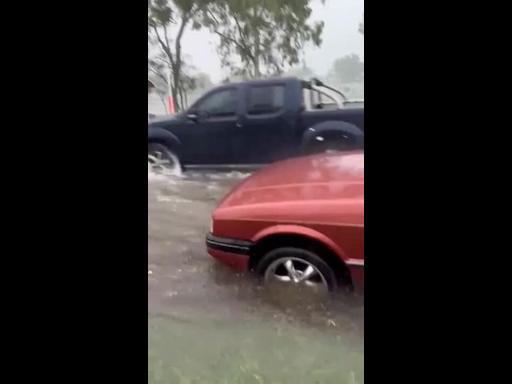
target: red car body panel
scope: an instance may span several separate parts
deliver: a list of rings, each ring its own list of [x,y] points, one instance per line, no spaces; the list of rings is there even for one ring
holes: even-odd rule
[[[240,271],[244,271],[248,269],[249,260],[249,256],[243,256],[229,252],[222,251],[217,249],[208,249],[209,254],[218,260],[231,267],[235,269]]]
[[[268,236],[280,234],[294,234],[313,239],[325,245],[345,263],[350,270],[354,285],[361,289],[364,281],[364,154],[360,152],[350,152],[343,154],[324,154],[286,160],[269,166],[252,175],[231,191],[224,199],[212,215],[213,225],[213,235],[220,238],[237,239],[255,244]],[[247,268],[247,262],[239,259],[248,259],[248,255],[235,254],[228,257],[225,253],[221,256],[209,246],[209,253],[227,263],[240,269]]]

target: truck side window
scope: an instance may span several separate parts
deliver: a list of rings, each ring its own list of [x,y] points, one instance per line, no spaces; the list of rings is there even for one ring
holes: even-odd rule
[[[214,93],[208,96],[203,100],[199,102],[197,106],[197,110],[199,114],[204,114],[208,116],[220,117],[233,116],[236,114],[237,101],[236,89],[224,89]]]
[[[248,100],[247,113],[251,115],[257,115],[274,113],[280,111],[284,106],[284,93],[285,89],[284,85],[267,85],[265,86],[250,86],[248,96]]]

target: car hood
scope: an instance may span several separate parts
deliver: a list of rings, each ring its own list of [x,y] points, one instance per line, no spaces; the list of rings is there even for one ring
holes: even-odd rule
[[[364,200],[364,152],[357,151],[343,154],[339,153],[317,155],[287,160],[273,164],[257,172],[248,178],[228,194],[218,208],[229,208],[254,205],[294,202],[302,203],[313,202],[325,204],[326,201],[334,202]]]

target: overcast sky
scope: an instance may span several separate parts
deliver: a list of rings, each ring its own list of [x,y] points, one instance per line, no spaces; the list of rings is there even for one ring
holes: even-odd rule
[[[312,0],[311,4],[313,11],[311,19],[317,21],[324,20],[323,42],[320,48],[307,47],[304,52],[306,63],[317,75],[325,75],[335,59],[349,53],[355,53],[364,58],[363,43],[363,37],[358,31],[358,26],[363,17],[364,5],[363,0],[325,0],[325,5],[319,0]],[[208,73],[213,81],[218,82],[229,74],[226,70],[221,69],[220,62],[215,47],[218,40],[215,36],[203,29],[198,31],[188,29],[183,38],[183,51],[186,56],[186,61],[196,67],[198,71]]]

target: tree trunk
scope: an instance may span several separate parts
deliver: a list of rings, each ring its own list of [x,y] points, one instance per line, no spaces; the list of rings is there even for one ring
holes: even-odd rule
[[[254,73],[256,78],[260,78],[261,77],[260,64],[260,35],[258,30],[256,30],[255,33],[254,51],[253,55]],[[259,17],[260,12],[258,7],[255,11],[255,18],[258,19]]]
[[[185,108],[184,99],[183,95],[184,91],[182,86],[181,85],[179,89],[180,99],[180,104],[182,109],[184,109]]]
[[[181,39],[183,35],[186,26],[191,16],[187,13],[182,15],[180,27],[175,41],[175,67],[173,71],[173,98],[175,99],[176,107],[176,111],[182,111],[182,103],[178,104],[178,99],[179,91],[182,87],[181,80],[181,66],[182,62],[181,57]]]
[[[172,88],[174,103],[175,101],[176,111],[179,112],[181,111],[181,105],[179,101],[179,96],[181,85],[181,65],[180,65],[178,60],[176,60],[176,65],[173,71],[173,86]]]
[[[180,112],[181,110],[181,106],[180,106],[178,97],[179,95],[178,91],[178,87],[176,84],[176,77],[174,76],[173,84],[171,89],[172,93],[172,97],[175,108],[175,112]]]
[[[259,57],[255,55],[253,59],[254,71],[254,77],[256,78],[260,78],[261,76],[260,68],[259,63]]]
[[[175,107],[176,112],[181,111],[182,107],[180,103],[180,87],[182,86],[181,81],[182,60],[181,53],[181,41],[186,25],[197,10],[186,12],[181,16],[181,24],[175,40],[175,49],[174,56],[171,50],[167,33],[167,29],[166,24],[162,26],[164,30],[164,36],[160,36],[156,27],[153,27],[156,36],[163,51],[169,59],[172,75],[171,94]]]

